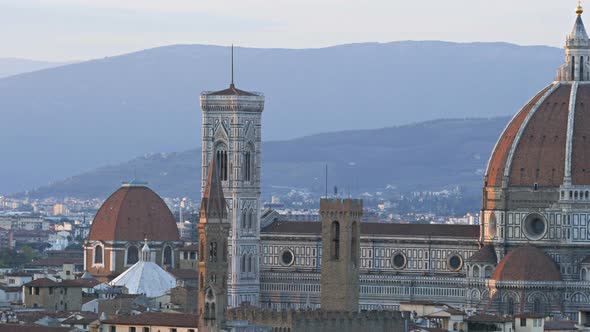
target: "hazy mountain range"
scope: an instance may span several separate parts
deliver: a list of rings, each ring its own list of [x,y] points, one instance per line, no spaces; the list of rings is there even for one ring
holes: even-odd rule
[[[563,58],[561,49],[546,47],[525,47],[502,43],[395,42],[355,44],[316,49],[269,49],[237,48],[235,53],[236,83],[239,88],[265,92],[266,107],[263,117],[263,136],[265,141],[285,140],[317,133],[396,126],[439,118],[490,117],[512,115],[538,90],[553,79],[555,70]],[[229,49],[225,47],[196,45],[178,45],[157,48],[129,54],[73,64],[0,79],[0,149],[2,156],[0,167],[0,193],[22,191],[103,166],[117,164],[146,153],[190,150],[200,144],[200,114],[198,96],[201,91],[226,88],[229,80]],[[358,163],[363,161],[351,152],[372,148],[371,144],[390,144],[373,139],[365,141],[368,146],[358,146],[345,153]],[[272,156],[272,146],[280,143],[266,143],[265,155]],[[292,155],[291,162],[306,157],[306,153]],[[397,165],[385,165],[395,174]],[[442,143],[445,136],[433,139],[434,143]],[[273,167],[268,166],[265,176],[271,176]],[[412,146],[405,137],[400,143]],[[423,161],[436,163],[436,158]],[[480,151],[484,159],[487,151]],[[293,152],[286,150],[277,155]]]
[[[65,65],[72,62],[58,62],[40,61],[24,59],[14,58],[0,58],[0,78],[41,70],[60,66]]]
[[[488,119],[439,120],[390,128],[348,131],[315,135],[297,139],[263,143],[263,192],[266,196],[294,188],[307,188],[318,193],[324,189],[324,166],[329,165],[329,187],[338,186],[342,193],[353,192],[357,194],[366,191],[385,190],[388,186],[399,191],[444,189],[461,186],[471,195],[479,195],[482,183],[483,172],[492,147],[509,119],[504,117]],[[146,155],[121,164],[104,167],[72,177],[38,189],[29,193],[33,197],[105,197],[117,189],[121,182],[131,180],[136,174],[139,179],[147,181],[159,194],[170,197],[187,196],[195,199],[200,196],[200,149],[194,149],[179,153]]]

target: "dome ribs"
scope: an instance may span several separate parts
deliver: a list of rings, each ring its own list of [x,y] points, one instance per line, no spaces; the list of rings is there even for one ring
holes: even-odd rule
[[[562,84],[553,91],[532,114],[529,120],[523,123],[524,128],[513,153],[509,171],[509,185],[520,187],[533,187],[536,182],[541,187],[559,187],[563,181],[565,153],[566,147],[569,99],[570,99],[571,84]]]
[[[494,187],[500,187],[502,183],[502,179],[505,169],[509,152],[520,127],[529,113],[535,105],[553,85],[549,85],[534,96],[512,119],[504,130],[496,144],[488,164],[486,175],[487,179],[487,186]]]
[[[572,185],[590,185],[590,111],[586,105],[590,105],[590,85],[586,84],[580,84],[578,90],[576,101],[572,147],[571,167]]]
[[[92,241],[143,241],[146,237],[153,241],[178,241],[180,237],[177,228],[175,219],[168,207],[160,197],[148,187],[142,186],[133,186],[129,187],[121,187],[106,200],[98,211],[92,225],[88,238]]]

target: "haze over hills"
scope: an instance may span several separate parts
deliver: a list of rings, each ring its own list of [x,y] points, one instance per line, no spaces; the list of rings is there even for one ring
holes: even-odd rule
[[[561,49],[546,47],[525,47],[502,43],[408,42],[351,44],[319,49],[236,49],[236,79],[238,88],[264,92],[266,96],[263,133],[265,141],[283,140],[323,132],[395,126],[439,118],[489,117],[514,114],[535,92],[551,81],[563,57]],[[4,157],[0,167],[0,194],[22,191],[102,166],[124,162],[131,157],[151,152],[187,151],[200,144],[200,113],[198,98],[200,91],[226,88],[229,80],[229,52],[227,47],[195,45],[176,45],[64,66],[0,79],[0,149]],[[273,173],[270,164],[265,172]],[[271,147],[264,152],[271,156]]]
[[[328,163],[330,172],[329,178],[330,186],[338,185],[343,193],[383,190],[390,185],[401,191],[432,190],[462,186],[478,204],[484,169],[493,145],[510,118],[501,117],[488,119],[438,120],[390,128],[347,131],[315,135],[292,140],[263,142],[263,159],[262,180],[264,197],[288,188],[308,188],[318,193],[324,189],[324,165]],[[30,197],[105,197],[117,189],[121,182],[130,180],[136,171],[140,180],[147,180],[160,195],[172,197],[187,196],[193,199],[200,197],[200,149],[193,149],[180,153],[154,154],[134,159],[125,163],[104,167],[66,179],[30,192]]]
[[[45,69],[52,68],[68,64],[67,62],[58,62],[40,61],[24,59],[14,58],[0,58],[0,78],[41,70]]]

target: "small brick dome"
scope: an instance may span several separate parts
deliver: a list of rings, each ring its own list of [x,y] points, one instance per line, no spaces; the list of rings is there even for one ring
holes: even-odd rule
[[[561,281],[561,276],[559,268],[550,256],[540,249],[530,244],[526,244],[513,250],[503,258],[497,266],[491,278],[492,280],[501,281]]]

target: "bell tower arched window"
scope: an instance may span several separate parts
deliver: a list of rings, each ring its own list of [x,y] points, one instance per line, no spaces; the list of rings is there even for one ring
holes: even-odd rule
[[[212,262],[217,262],[217,242],[211,242],[209,246],[210,247],[209,256],[209,261]]]
[[[251,181],[251,152],[249,151],[245,151],[244,154],[244,181]]]
[[[332,246],[331,255],[333,260],[338,260],[340,257],[340,225],[338,221],[333,221],[331,228],[331,240]]]
[[[228,155],[227,146],[223,143],[218,143],[215,149],[215,156],[216,160],[215,160],[218,170],[219,178],[223,181],[227,181],[228,179],[229,168],[228,165]]]
[[[243,180],[248,182],[252,181],[253,160],[253,156],[254,150],[252,144],[248,143],[245,148],[243,162]]]
[[[102,264],[103,262],[103,248],[101,245],[97,245],[94,249],[94,264]]]

